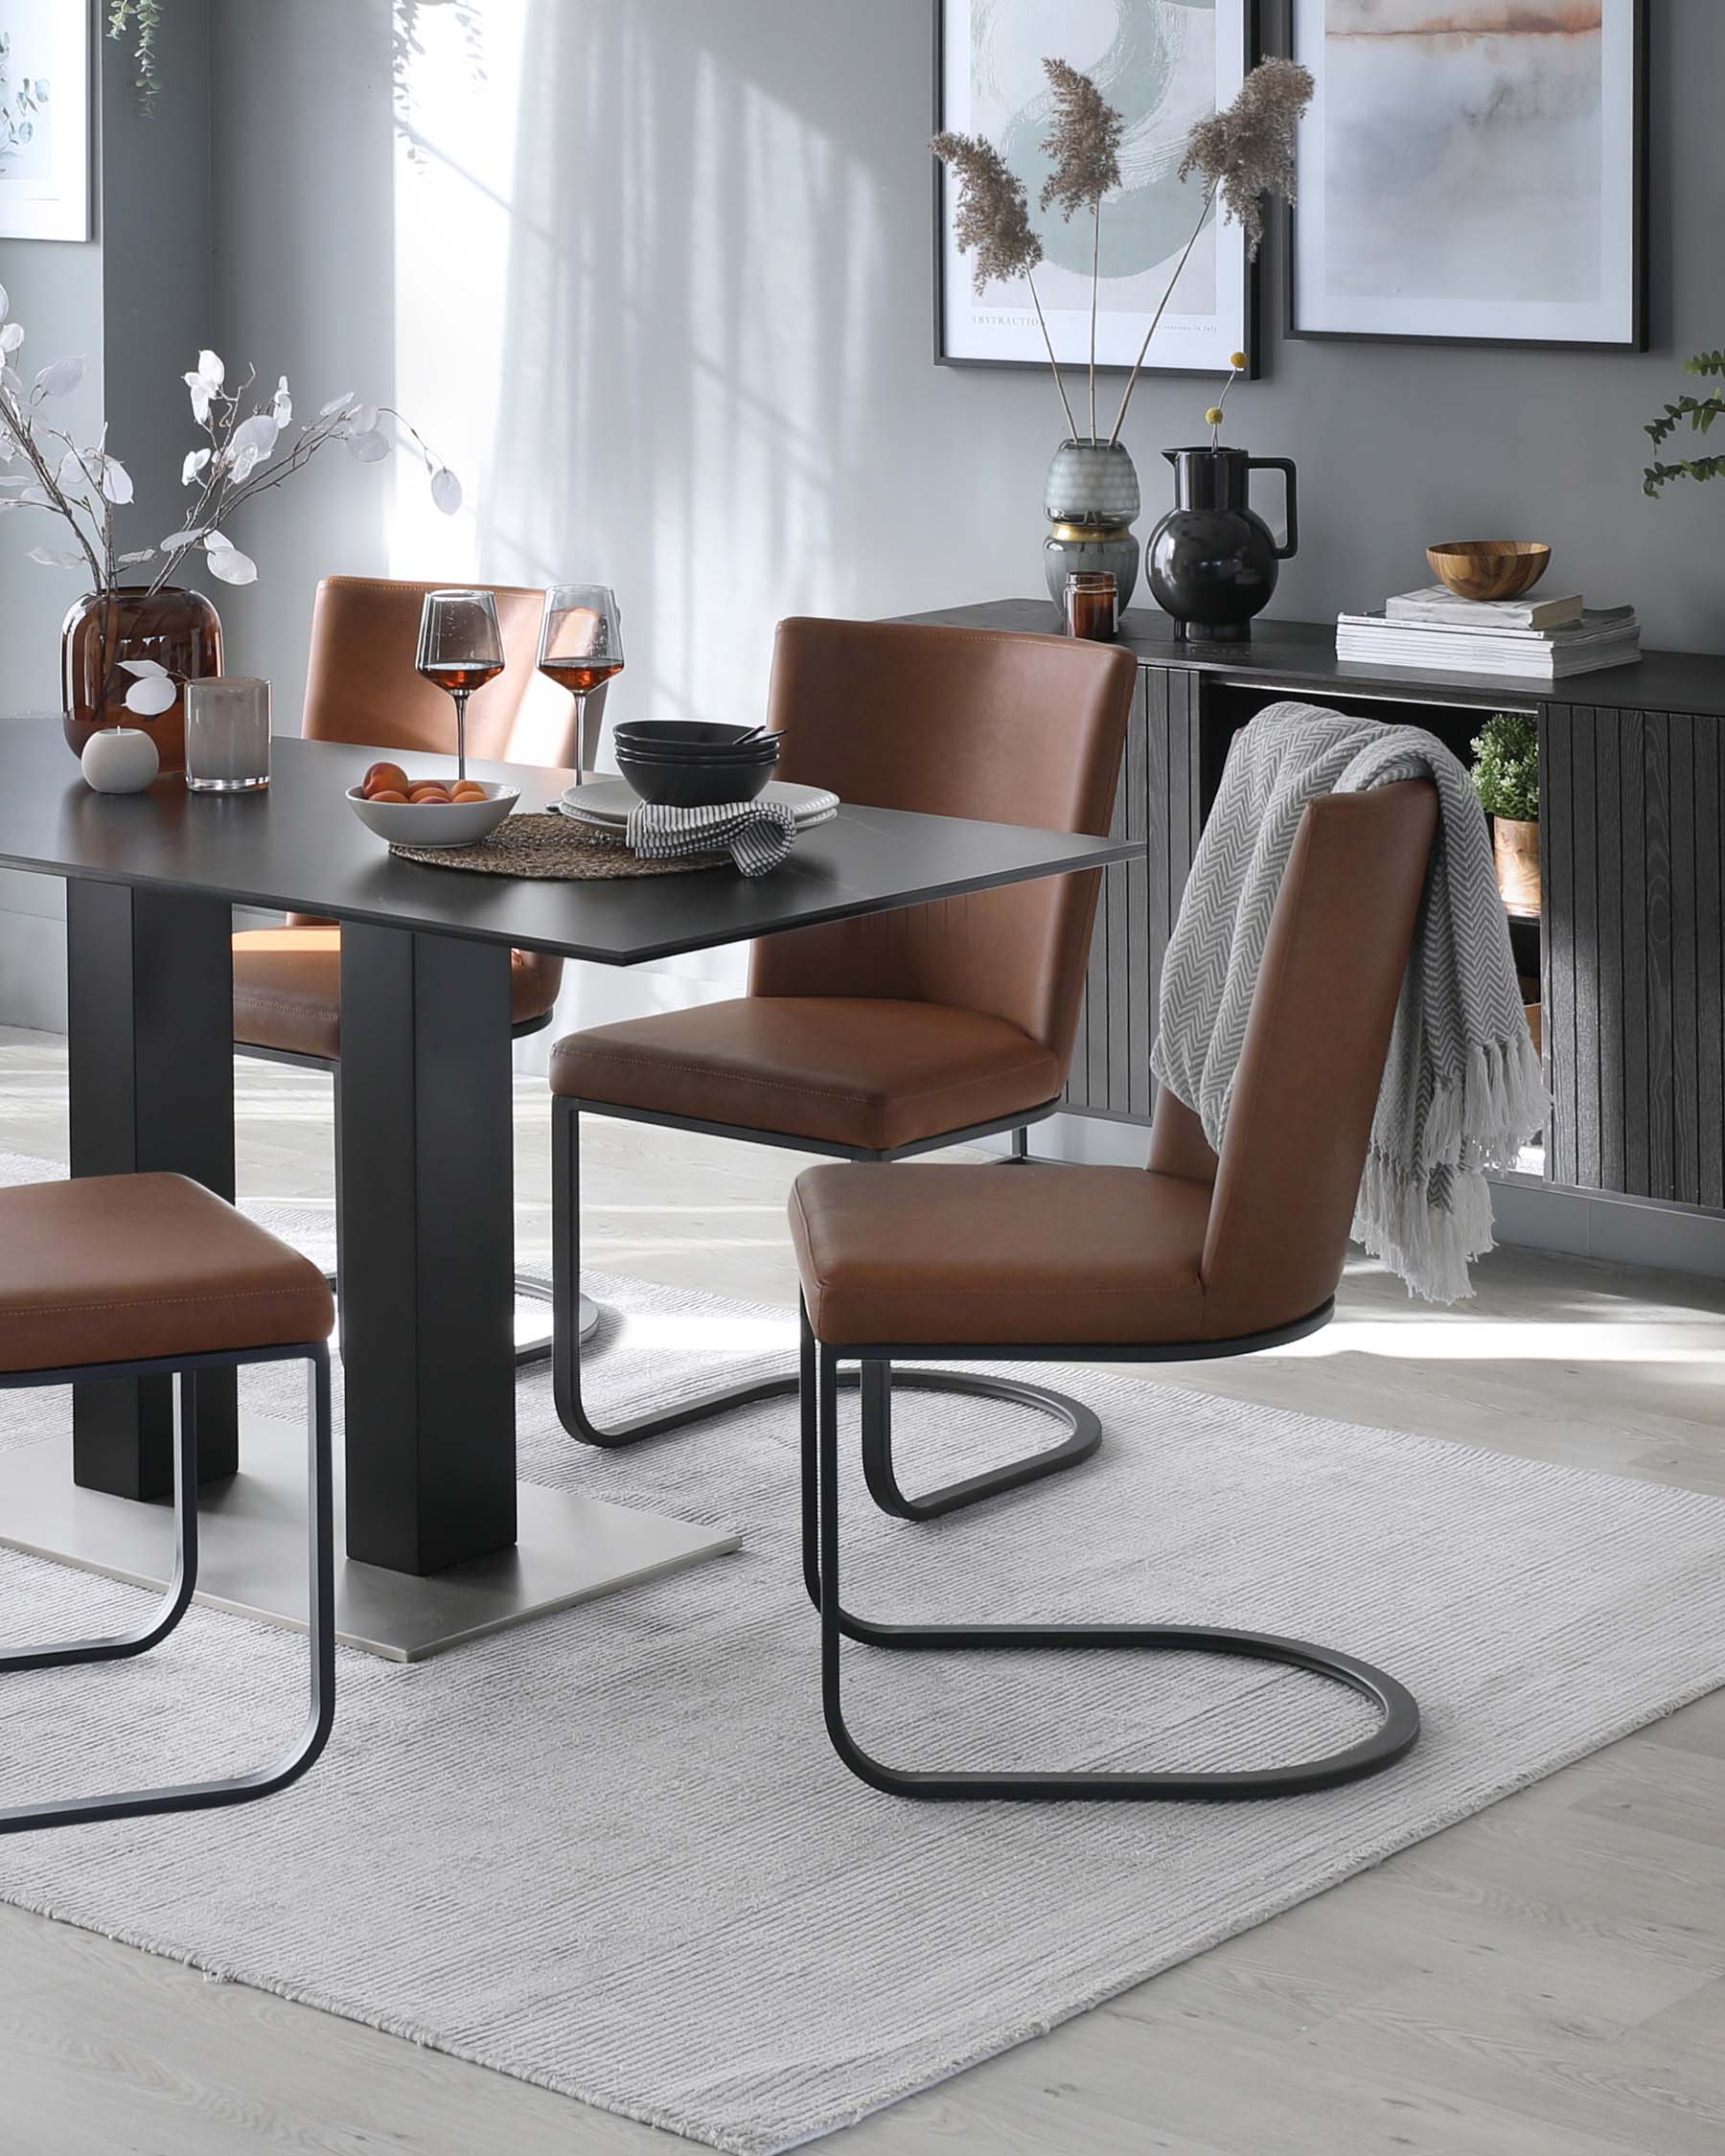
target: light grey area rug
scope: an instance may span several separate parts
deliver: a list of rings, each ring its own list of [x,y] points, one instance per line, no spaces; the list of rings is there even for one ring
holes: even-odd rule
[[[849,1493],[847,1598],[877,1614],[1181,1619],[1292,1631],[1363,1653],[1407,1680],[1426,1708],[1427,1738],[1410,1761],[1371,1783],[1277,1804],[1195,1806],[912,1806],[864,1789],[832,1756],[818,1720],[816,1628],[797,1574],[794,1415],[786,1402],[616,1456],[582,1451],[560,1433],[542,1369],[519,1388],[522,1471],[531,1478],[744,1528],[744,1552],[413,1667],[344,1654],[333,1747],[309,1780],[264,1807],[0,1843],[0,1894],[12,1901],[750,2156],[812,2140],[1049,2028],[1725,1682],[1725,1502],[1103,1376],[1068,1373],[1107,1423],[1105,1453],[1074,1476],[929,1527],[886,1521]],[[1360,1729],[1363,1709],[1300,1674],[1172,1660],[888,1657],[850,1652],[857,1725],[877,1751],[912,1762],[1244,1763],[1328,1749]],[[131,1666],[9,1677],[0,1687],[0,1800],[255,1761],[296,1724],[303,1642],[242,1620],[195,1610],[170,1645]],[[594,1389],[615,1409],[790,1347],[784,1316],[617,1280],[603,1283],[623,1319],[609,1325]],[[143,1596],[58,1567],[0,1556],[0,1617],[10,1638],[73,1633],[142,1607]],[[990,1411],[904,1403],[903,1461],[911,1485],[972,1468],[1041,1435]],[[35,1439],[67,1412],[63,1396],[0,1394],[0,1444]],[[327,1223],[299,1207],[268,1216],[318,1252]],[[255,1400],[294,1414],[296,1378],[250,1380]]]

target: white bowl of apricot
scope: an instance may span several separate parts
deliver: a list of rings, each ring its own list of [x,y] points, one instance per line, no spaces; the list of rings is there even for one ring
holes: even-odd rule
[[[349,790],[346,798],[368,830],[389,842],[429,848],[471,845],[490,835],[510,814],[519,797],[517,789],[492,783],[445,779],[414,780],[401,765],[382,761],[370,767],[359,786]]]

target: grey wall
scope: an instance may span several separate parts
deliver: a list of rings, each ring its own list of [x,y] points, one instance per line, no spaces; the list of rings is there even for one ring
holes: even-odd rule
[[[391,0],[217,0],[213,20],[213,161],[219,179],[215,207],[218,347],[232,363],[288,376],[305,418],[330,397],[349,390],[383,403],[394,395],[395,277]],[[277,728],[297,729],[311,599],[319,577],[335,570],[380,574],[388,569],[388,490],[380,476],[334,450],[268,501],[250,528],[261,573],[257,586],[219,595],[236,669],[271,679]]]
[[[158,43],[161,88],[150,115],[143,114],[131,88],[128,47],[104,38],[103,232],[105,409],[111,443],[126,463],[137,490],[129,527],[139,546],[151,542],[184,523],[187,498],[180,483],[181,460],[196,439],[183,377],[217,328],[210,120],[211,0],[173,0],[164,13]]]

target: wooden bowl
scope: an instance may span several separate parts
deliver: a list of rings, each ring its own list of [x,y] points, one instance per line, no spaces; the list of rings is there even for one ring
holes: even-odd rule
[[[1440,543],[1427,548],[1429,565],[1447,588],[1461,598],[1482,602],[1513,599],[1531,589],[1545,573],[1551,560],[1551,544],[1542,541],[1475,540]]]

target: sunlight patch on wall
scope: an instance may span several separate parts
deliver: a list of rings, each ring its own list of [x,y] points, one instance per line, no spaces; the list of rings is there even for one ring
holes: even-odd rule
[[[395,310],[398,402],[462,480],[467,506],[451,520],[428,504],[422,477],[406,457],[396,469],[389,534],[390,573],[409,577],[497,577],[481,556],[480,528],[502,398],[521,391],[504,348],[518,114],[528,0],[487,0],[482,11],[447,0],[420,0],[404,17],[405,0],[397,0]]]

